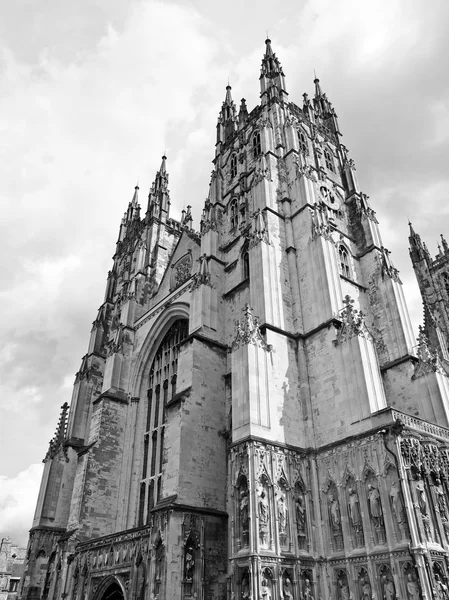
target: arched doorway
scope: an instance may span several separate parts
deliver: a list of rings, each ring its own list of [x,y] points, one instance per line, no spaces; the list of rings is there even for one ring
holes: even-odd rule
[[[104,591],[100,597],[99,595],[99,600],[124,600],[124,596],[121,588],[119,584],[114,580]]]

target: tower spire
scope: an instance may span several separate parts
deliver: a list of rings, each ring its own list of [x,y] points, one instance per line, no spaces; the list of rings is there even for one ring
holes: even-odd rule
[[[237,113],[235,104],[232,98],[231,92],[232,88],[228,81],[225,97],[218,119],[217,126],[217,144],[226,142],[235,132],[237,128]]]
[[[169,175],[168,177],[166,162],[167,158],[165,154],[163,154],[160,168],[157,172],[149,193],[148,200],[148,206],[146,215],[147,221],[151,218],[157,218],[165,221],[169,217],[170,203],[168,184]]]
[[[282,67],[279,60],[273,50],[271,45],[271,41],[268,37],[265,41],[266,46],[264,55],[262,60],[260,78],[260,96],[263,104],[267,103],[274,98],[283,101],[287,99],[288,94],[286,90],[285,77]]]

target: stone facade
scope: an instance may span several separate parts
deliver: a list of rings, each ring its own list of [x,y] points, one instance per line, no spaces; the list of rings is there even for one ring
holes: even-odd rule
[[[23,574],[26,549],[14,544],[9,537],[2,537],[0,541],[0,600],[15,600],[18,596],[18,590],[21,576]]]
[[[377,218],[358,182],[355,166],[341,142],[336,114],[316,78],[314,99],[305,96],[301,107],[289,101],[281,66],[267,39],[260,77],[261,104],[248,113],[244,99],[237,113],[229,86],[218,118],[216,155],[199,234],[193,231],[189,206],[179,223],[171,218],[165,156],[150,191],[147,213],[141,218],[137,187],[123,219],[104,300],[92,327],[88,351],[77,374],[71,405],[64,405],[54,438],[50,445],[28,549],[28,562],[21,589],[23,599],[93,599],[316,600],[448,598],[449,532],[448,379],[432,339],[420,340],[417,354],[399,275],[382,243]]]

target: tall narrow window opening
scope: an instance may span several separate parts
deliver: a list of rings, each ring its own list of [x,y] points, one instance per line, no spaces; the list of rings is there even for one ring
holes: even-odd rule
[[[230,165],[231,178],[232,178],[236,177],[237,173],[237,158],[235,154],[233,154],[231,158]]]
[[[329,150],[325,149],[324,151],[324,155],[326,167],[329,171],[334,172],[335,172],[335,168],[333,159]]]
[[[236,228],[238,224],[238,202],[236,198],[234,198],[231,202],[230,208],[230,212],[231,228],[232,229]]]
[[[254,134],[253,139],[253,149],[254,157],[257,157],[261,155],[261,139],[260,132],[258,131]]]
[[[350,279],[350,273],[351,273],[350,269],[349,256],[348,250],[342,245],[340,245],[339,248],[340,270],[341,274],[346,277]]]
[[[162,491],[162,482],[163,444],[166,413],[166,405],[176,393],[176,385],[179,349],[180,344],[188,334],[188,319],[179,319],[172,324],[158,348],[150,369],[147,398],[146,430],[144,435],[142,465],[142,478],[140,486],[138,514],[138,524],[143,525],[144,517],[149,522],[150,513]],[[146,498],[146,490],[148,490],[148,494]]]
[[[303,131],[299,130],[298,132],[299,144],[299,148],[302,153],[306,154],[308,150],[308,146],[306,137]]]

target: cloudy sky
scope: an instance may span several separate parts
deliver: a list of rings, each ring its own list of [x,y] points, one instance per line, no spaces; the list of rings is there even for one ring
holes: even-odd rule
[[[9,533],[19,543],[26,543],[41,474],[41,464],[58,419],[60,406],[70,399],[73,380],[87,346],[90,325],[103,298],[106,274],[111,264],[120,218],[139,181],[142,205],[165,148],[168,158],[172,204],[176,217],[185,205],[193,204],[196,225],[207,191],[214,150],[216,119],[229,77],[236,104],[245,96],[250,110],[258,101],[258,76],[267,30],[284,68],[291,100],[300,104],[303,92],[313,93],[313,69],[337,111],[344,142],[356,163],[360,182],[378,215],[385,245],[391,250],[394,263],[400,269],[415,327],[420,323],[421,309],[407,250],[408,216],[434,253],[440,232],[449,236],[449,83],[447,72],[449,49],[449,3],[445,0],[418,1],[410,0],[286,0],[282,2],[229,0],[220,4],[206,0],[80,0],[76,2],[17,0],[0,4],[0,304],[0,537]]]

